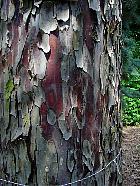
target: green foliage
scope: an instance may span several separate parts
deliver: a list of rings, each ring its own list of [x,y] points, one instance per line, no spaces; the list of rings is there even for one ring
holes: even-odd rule
[[[136,31],[138,36],[139,35],[138,32],[139,32],[140,20],[140,1],[138,0],[122,0],[123,8],[123,28],[126,32],[126,30],[129,31],[133,31],[134,35],[135,33]]]
[[[136,41],[132,36],[128,38],[127,35],[125,39],[124,37],[124,46],[122,52],[123,72],[121,84],[122,97],[123,107],[122,106],[123,110],[122,120],[125,126],[126,125],[136,125],[140,124],[140,108],[139,110],[140,104],[140,52],[139,48],[140,46],[140,42],[138,41],[137,43]]]
[[[132,98],[127,96],[123,96],[123,111],[122,118],[124,125],[139,125],[140,123],[140,108],[139,110],[140,104],[140,98]]]
[[[135,47],[133,51],[133,54],[134,58],[140,59],[140,41],[136,41],[135,43]],[[140,63],[139,62],[139,64],[140,64]]]
[[[122,120],[124,125],[136,125],[140,124],[140,30],[139,32],[140,24],[140,1],[138,0],[123,0],[123,33],[122,37],[123,39],[122,58],[122,62],[123,66],[122,71],[122,79],[121,84],[122,98],[122,109],[123,107],[122,114]]]
[[[123,46],[122,51],[122,56],[123,70],[122,68],[123,75],[125,78],[129,77],[130,74],[133,69],[132,67],[133,65],[133,53],[135,46],[135,42],[133,38],[129,37],[129,35],[123,35],[124,48]]]
[[[122,96],[123,110],[122,113],[122,120],[124,125],[136,125],[140,124],[140,41],[136,41],[130,33],[130,31],[128,35],[124,37],[124,46],[122,50],[122,59],[123,65],[121,86]]]

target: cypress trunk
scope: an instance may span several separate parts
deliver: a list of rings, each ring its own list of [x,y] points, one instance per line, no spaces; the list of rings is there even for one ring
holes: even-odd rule
[[[0,176],[2,179],[29,185],[50,186],[63,185],[86,177],[100,170],[116,157],[117,157],[105,170],[84,180],[78,182],[72,185],[79,186],[116,186],[121,185],[121,156],[116,155],[120,152],[121,140],[120,107],[119,92],[121,59],[120,54],[121,18],[121,4],[120,0],[81,0],[77,1],[17,0],[0,0],[1,9],[0,28]],[[5,181],[0,181],[1,184],[8,185]]]

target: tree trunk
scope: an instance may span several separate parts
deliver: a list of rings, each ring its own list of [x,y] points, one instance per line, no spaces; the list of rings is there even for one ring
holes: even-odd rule
[[[0,155],[0,176],[2,179],[29,185],[49,186],[54,185],[63,185],[78,180],[74,185],[80,186],[116,186],[121,185],[121,176],[119,171],[121,168],[121,156],[116,156],[120,150],[120,139],[121,135],[119,89],[120,71],[120,46],[121,24],[121,4],[120,0],[105,0],[54,1],[36,0],[32,1],[18,0],[1,0],[0,45]],[[81,181],[80,180],[100,170],[116,157],[118,157],[104,170],[99,173]],[[0,182],[7,185],[5,180]]]

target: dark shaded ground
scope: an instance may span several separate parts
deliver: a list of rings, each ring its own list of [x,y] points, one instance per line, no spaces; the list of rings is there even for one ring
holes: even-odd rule
[[[123,185],[121,186],[140,186],[140,127],[128,127],[123,129],[123,141],[122,145],[123,153]]]

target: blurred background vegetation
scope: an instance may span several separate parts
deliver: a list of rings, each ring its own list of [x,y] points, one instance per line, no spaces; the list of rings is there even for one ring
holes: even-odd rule
[[[121,87],[122,97],[121,95],[122,103],[122,121],[124,125],[140,125],[140,0],[122,0],[123,4],[123,25],[122,23],[123,28],[122,41],[123,41],[122,54],[122,76]]]

